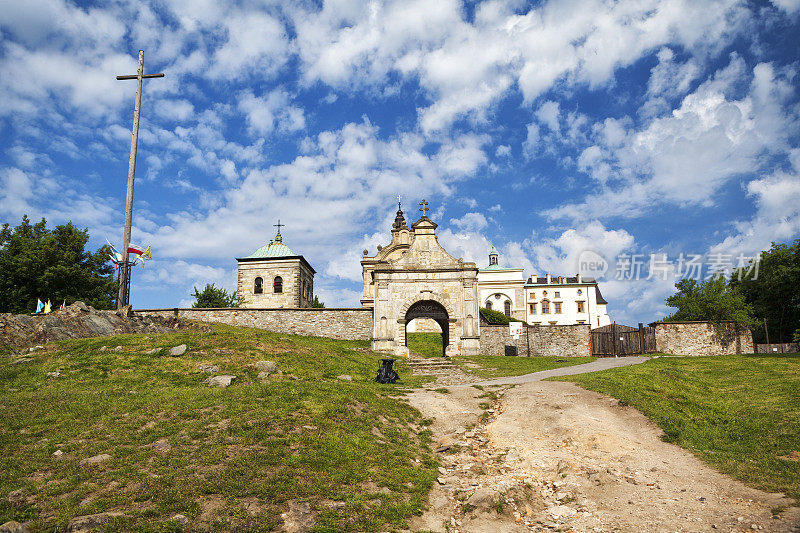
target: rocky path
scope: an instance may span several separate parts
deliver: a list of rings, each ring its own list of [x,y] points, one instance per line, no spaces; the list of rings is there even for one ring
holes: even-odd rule
[[[486,386],[483,391],[473,387],[452,387],[448,393],[420,390],[410,395],[410,403],[435,420],[432,428],[443,462],[438,483],[431,492],[428,511],[412,523],[410,529],[453,532],[572,531],[694,532],[699,531],[800,531],[800,510],[784,497],[752,489],[706,466],[687,451],[659,439],[662,432],[637,410],[619,405],[618,401],[567,383],[534,381],[518,385]],[[772,509],[789,507],[774,518]]]

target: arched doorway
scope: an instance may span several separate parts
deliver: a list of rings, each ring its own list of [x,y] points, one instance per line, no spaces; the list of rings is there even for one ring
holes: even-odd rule
[[[446,354],[446,349],[449,344],[449,316],[444,306],[436,301],[432,300],[422,300],[411,305],[405,315],[405,327],[413,320],[417,318],[427,318],[431,319],[437,323],[441,329],[442,347],[442,356]],[[406,340],[406,346],[408,346],[408,334],[404,331],[404,336]]]

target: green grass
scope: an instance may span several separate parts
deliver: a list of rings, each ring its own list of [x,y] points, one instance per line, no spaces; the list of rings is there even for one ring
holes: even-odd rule
[[[594,357],[522,357],[482,356],[462,356],[454,357],[453,361],[465,372],[485,378],[493,378],[520,375],[567,366],[587,363],[593,361]]]
[[[407,347],[412,351],[424,357],[443,357],[442,338],[441,333],[407,333]]]
[[[691,451],[716,468],[763,490],[783,492],[795,498],[800,498],[800,462],[781,458],[793,453],[800,458],[800,354],[783,355],[740,355],[687,358],[658,358],[639,365],[613,369],[595,373],[561,377],[555,379],[574,382],[586,388],[612,396],[640,410],[663,429],[667,441],[676,443]]]
[[[279,527],[289,499],[307,500],[316,514],[316,531],[378,531],[402,528],[407,517],[419,512],[436,476],[437,463],[430,450],[430,434],[419,413],[398,398],[404,387],[421,385],[400,360],[396,365],[402,379],[396,386],[373,383],[380,357],[367,352],[368,343],[286,335],[218,325],[209,333],[186,331],[160,335],[136,335],[60,341],[32,354],[33,362],[11,365],[12,356],[0,361],[0,521],[28,522],[33,531],[61,530],[72,517],[112,510],[122,511],[125,516],[108,527],[117,531],[175,531],[168,519],[177,512],[190,517],[192,530],[271,531]],[[219,374],[235,374],[236,382],[225,390],[201,384],[208,375],[198,369],[205,363],[219,365]],[[252,364],[259,360],[274,360],[283,374],[260,384]],[[185,355],[175,358],[143,353],[153,347],[169,347],[184,343],[190,347]],[[112,458],[98,467],[81,466],[80,460],[103,453]],[[14,505],[5,500],[8,493],[22,488],[30,499]],[[153,444],[163,439],[172,447],[166,451],[156,450]],[[47,378],[44,372],[60,370],[59,378]],[[208,511],[209,500],[220,506],[215,514]],[[330,499],[345,503],[342,508],[330,508]],[[340,374],[352,375],[352,383],[336,379]],[[52,455],[57,449],[65,454],[58,459]]]

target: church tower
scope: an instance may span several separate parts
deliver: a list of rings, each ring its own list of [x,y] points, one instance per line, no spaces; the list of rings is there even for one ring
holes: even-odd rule
[[[246,308],[304,308],[313,306],[313,279],[315,271],[302,255],[297,254],[283,242],[280,228],[283,224],[277,223],[278,230],[274,239],[248,256],[237,259],[238,265],[238,273],[237,294],[240,300],[240,306]]]

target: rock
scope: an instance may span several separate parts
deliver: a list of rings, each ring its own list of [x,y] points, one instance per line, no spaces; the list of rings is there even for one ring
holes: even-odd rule
[[[257,378],[258,380],[263,382],[268,380],[270,374],[267,372],[259,372],[257,376]]]
[[[106,346],[102,346],[99,350],[100,352],[104,352],[107,351],[108,347]]]
[[[165,439],[161,439],[157,441],[156,441],[153,446],[158,451],[163,453],[167,452],[171,450],[171,446]]]
[[[289,511],[280,515],[283,520],[283,530],[287,533],[302,533],[311,530],[315,524],[315,519],[311,509],[310,503],[306,502],[299,502],[295,500],[289,500]]]
[[[497,494],[492,490],[487,487],[480,487],[467,499],[467,504],[472,506],[479,510],[484,511],[490,510],[494,505],[497,499]]]
[[[180,514],[176,514],[170,518],[171,521],[175,522],[182,527],[186,527],[189,523],[189,519],[184,515]]]
[[[447,474],[447,470],[443,467],[438,467],[438,470],[440,474],[445,475]]]
[[[16,365],[31,362],[32,360],[31,358],[27,357],[22,357],[10,363],[10,365]]]
[[[40,345],[35,345],[37,346],[30,347],[28,351],[31,353],[44,348],[44,346]]]
[[[175,357],[183,355],[187,350],[187,345],[185,344],[181,344],[183,345],[176,346],[170,349],[169,352],[171,356]]]
[[[143,353],[146,355],[153,355],[161,351],[164,348],[159,347],[158,348],[154,348]]]
[[[53,457],[58,458],[62,457],[64,455],[63,451],[59,449],[60,450],[56,450],[53,454],[52,453]]]
[[[80,464],[92,465],[96,465],[101,464],[112,458],[109,454],[105,454],[100,454],[89,458],[83,459]]]
[[[437,481],[440,485],[445,485],[446,483],[446,482],[443,477],[439,477],[438,476]]]
[[[9,493],[6,500],[10,503],[15,504],[21,501],[25,498],[26,494],[24,489],[19,489]]]
[[[9,521],[0,525],[0,533],[29,533],[29,530],[27,526],[18,522],[14,521]]]
[[[215,373],[219,371],[218,366],[214,365],[201,365],[200,368],[201,371],[207,373],[211,374]]]
[[[203,383],[212,386],[220,387],[224,388],[229,386],[236,378],[236,376],[230,375],[219,375],[210,377],[203,381]]]
[[[336,378],[339,380],[350,382],[354,381],[353,380],[352,376],[348,375],[341,375]]]
[[[106,512],[92,515],[88,515],[76,517],[69,521],[66,528],[66,533],[87,533],[98,529],[111,519],[121,517],[123,513],[117,512]]]
[[[553,520],[559,520],[570,517],[575,514],[575,510],[573,508],[563,505],[559,505],[548,508],[546,512]]]
[[[124,348],[121,346],[116,346],[114,349],[115,352],[118,352],[122,350]]]
[[[89,308],[88,307],[84,302],[80,301],[76,301],[70,306],[68,307],[76,309],[83,312],[89,312]]]
[[[46,376],[51,378],[55,378],[60,377],[61,374],[60,371],[54,371],[50,372],[46,372]]]
[[[276,372],[278,367],[276,363],[272,361],[259,361],[255,363],[255,368],[261,372],[265,372],[268,374]]]
[[[557,470],[558,474],[561,474],[567,472],[571,468],[569,464],[565,461],[563,459],[558,461]]]

